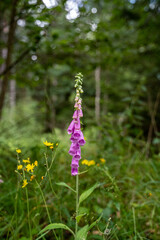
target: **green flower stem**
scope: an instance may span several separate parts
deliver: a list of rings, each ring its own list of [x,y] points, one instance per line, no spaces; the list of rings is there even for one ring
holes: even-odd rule
[[[51,167],[49,169],[48,160],[46,153],[44,154],[46,162],[47,173],[49,180],[49,182],[53,195],[57,196],[55,197],[58,198],[58,197],[54,190],[53,189],[53,188],[50,175],[50,171],[49,171]],[[53,158],[52,156],[52,160],[51,165],[53,162]]]
[[[35,180],[37,185],[39,189],[43,199],[44,203],[47,213],[50,224],[52,223],[51,220],[51,219],[48,209],[44,195],[40,185],[37,181],[35,178]],[[58,240],[58,239],[54,230],[52,230],[56,239],[57,240]]]
[[[27,207],[28,217],[29,231],[30,235],[30,239],[32,239],[31,227],[29,213],[29,202],[28,195],[28,191],[27,187],[25,187],[26,191]]]
[[[76,219],[75,234],[75,238],[76,240],[78,229],[78,224],[77,219],[79,207],[79,177],[77,173],[76,178]]]
[[[27,207],[28,219],[29,231],[30,235],[30,239],[32,240],[31,226],[30,222],[29,211],[29,202],[28,195],[28,191],[27,187],[25,187],[26,193]],[[25,179],[25,173],[23,169],[23,179]]]
[[[52,151],[52,158],[51,163],[49,167],[49,171],[50,170],[52,166],[56,155],[57,149],[55,149],[55,153],[54,155]]]

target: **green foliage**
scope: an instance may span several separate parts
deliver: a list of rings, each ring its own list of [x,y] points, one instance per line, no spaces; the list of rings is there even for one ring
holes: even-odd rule
[[[83,192],[80,196],[79,201],[79,205],[92,194],[92,193],[99,185],[97,182],[94,186],[87,190]]]
[[[73,235],[74,237],[74,233],[70,228],[65,225],[61,223],[53,223],[55,224],[50,224],[47,226],[42,230],[41,231],[39,234],[43,233],[47,231],[48,234],[48,230],[57,229],[64,229],[70,231]],[[44,236],[43,234],[40,238],[43,236]]]
[[[11,56],[12,65],[8,75],[10,80],[14,79],[16,83],[15,90],[11,88],[10,81],[0,126],[0,177],[3,181],[0,185],[1,192],[0,201],[0,239],[17,239],[25,240],[29,239],[25,190],[21,188],[21,178],[17,173],[16,147],[22,149],[22,160],[30,157],[32,161],[37,160],[39,164],[35,174],[38,182],[44,176],[41,186],[51,215],[52,229],[57,226],[56,232],[61,240],[72,240],[74,236],[71,232],[75,225],[75,179],[70,174],[69,139],[66,130],[72,116],[74,93],[74,84],[73,77],[78,71],[84,74],[83,89],[84,134],[86,138],[86,144],[83,149],[82,159],[95,160],[96,164],[90,167],[80,164],[80,206],[77,218],[79,226],[78,238],[95,239],[117,239],[121,240],[136,239],[159,239],[160,205],[159,201],[160,195],[158,188],[160,180],[160,156],[159,152],[160,142],[159,124],[160,116],[159,72],[160,52],[159,40],[160,36],[159,25],[160,19],[159,10],[160,6],[159,1],[131,1],[109,0],[75,1],[78,15],[73,19],[68,18],[69,11],[66,6],[69,1],[56,1],[58,4],[47,8],[43,1],[18,1],[16,16],[16,24],[13,50]],[[31,181],[28,185],[31,224],[33,239],[39,238],[38,233],[46,229],[49,223],[43,201],[35,182]],[[13,4],[11,0],[7,0],[0,3],[0,62],[1,66],[0,93],[6,61],[8,31]],[[46,150],[42,143],[47,140],[59,144],[58,149],[48,152],[49,165],[52,160],[52,153],[55,157],[51,170],[51,182],[56,195],[51,191],[48,176],[45,176],[46,170],[44,154]],[[99,66],[101,70],[100,79],[100,125],[97,126],[95,118],[95,70]],[[53,232],[46,230],[41,236],[43,240],[53,238]],[[103,164],[99,158],[103,158],[107,161]],[[61,225],[54,224],[61,221]]]

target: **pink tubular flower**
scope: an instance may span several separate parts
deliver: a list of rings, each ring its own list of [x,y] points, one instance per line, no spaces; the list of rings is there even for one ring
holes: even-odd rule
[[[77,140],[80,138],[81,134],[81,130],[75,130],[73,134],[74,139],[78,139]]]
[[[79,161],[74,158],[72,160],[71,166],[73,167],[77,167],[78,169],[79,165]]]
[[[78,175],[78,167],[72,167],[71,165],[71,173],[73,176]]]
[[[75,120],[75,124],[74,127],[75,125],[75,130],[80,130],[80,119],[78,117],[76,121]]]
[[[78,117],[78,110],[75,110],[74,114],[73,115],[73,119],[77,119]]]
[[[81,149],[80,148],[76,150],[74,155],[74,159],[79,160],[81,159]]]
[[[78,174],[79,161],[81,158],[81,150],[80,146],[83,146],[85,143],[84,137],[82,132],[81,129],[80,117],[83,117],[82,106],[81,108],[82,101],[79,94],[83,92],[82,87],[82,83],[83,79],[82,78],[82,74],[79,74],[75,77],[77,77],[75,86],[76,88],[76,93],[75,102],[75,106],[74,104],[75,110],[73,115],[73,119],[68,128],[68,134],[71,134],[71,139],[70,137],[71,145],[69,150],[69,154],[74,157],[72,157],[71,170],[71,174],[74,176]]]
[[[78,144],[81,146],[83,146],[86,142],[84,139],[83,133],[81,131],[81,135],[78,141]]]
[[[68,128],[68,134],[70,134],[74,132],[75,123],[73,119]]]

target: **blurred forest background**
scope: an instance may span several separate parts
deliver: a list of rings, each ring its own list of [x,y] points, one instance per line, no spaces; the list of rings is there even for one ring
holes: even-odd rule
[[[96,203],[94,209],[95,215],[104,210],[104,222],[112,215],[114,224],[119,222],[119,232],[116,237],[110,239],[159,239],[160,235],[158,210],[160,205],[158,198],[160,193],[157,187],[160,181],[159,177],[160,153],[160,67],[160,0],[75,0],[0,0],[0,177],[3,181],[0,186],[2,190],[0,199],[1,217],[1,240],[9,238],[11,218],[15,194],[13,190],[16,185],[15,179],[16,159],[15,149],[19,147],[27,155],[39,160],[44,140],[56,141],[60,143],[56,161],[63,166],[58,170],[63,181],[64,172],[72,182],[70,175],[70,158],[68,154],[69,140],[66,130],[72,118],[75,92],[74,85],[74,75],[80,71],[84,76],[83,91],[83,110],[84,114],[83,125],[87,143],[83,152],[84,158],[97,160],[101,157],[105,158],[106,164],[121,190],[121,198],[115,201],[113,194],[104,192],[99,195],[104,201]],[[137,213],[139,229],[136,238],[134,234],[132,208],[134,202]],[[84,189],[89,184],[94,182],[94,171],[99,171],[94,169],[82,179]],[[64,222],[67,221],[69,207],[65,207],[64,216]],[[24,224],[18,231],[20,235],[18,239],[23,236],[22,231]],[[92,239],[103,239],[95,235]],[[46,218],[40,216],[39,222]],[[25,222],[25,217],[22,213],[22,218]],[[91,203],[87,206],[92,209]],[[148,200],[148,194],[152,195]],[[73,224],[71,219],[69,225]]]

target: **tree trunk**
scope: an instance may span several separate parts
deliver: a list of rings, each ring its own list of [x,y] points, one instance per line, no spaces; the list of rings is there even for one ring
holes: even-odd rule
[[[9,88],[10,106],[11,112],[13,110],[16,104],[16,81],[14,80],[10,80]]]
[[[18,0],[13,0],[12,3],[11,17],[10,18],[9,30],[7,44],[7,55],[5,64],[5,68],[8,68],[11,63],[12,52],[13,52],[14,37],[16,25],[16,20],[15,20],[17,4],[18,4]],[[4,76],[1,85],[0,102],[0,120],[2,117],[2,112],[4,104],[5,97],[6,95],[7,89],[9,78],[10,72],[8,71]]]
[[[98,125],[100,124],[100,77],[101,69],[99,65],[95,70],[95,86],[96,90],[95,99],[95,118]]]

